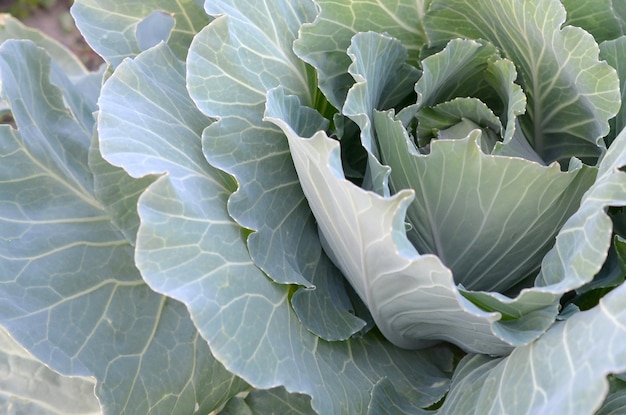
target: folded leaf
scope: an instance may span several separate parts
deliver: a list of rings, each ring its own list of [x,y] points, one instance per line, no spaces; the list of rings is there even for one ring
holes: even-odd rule
[[[346,52],[353,36],[359,32],[373,31],[379,33],[386,33],[402,42],[408,49],[411,56],[409,64],[416,65],[420,48],[427,42],[422,22],[429,0],[398,0],[390,2],[372,2],[360,0],[354,0],[338,2],[337,0],[316,0],[319,7],[319,13],[314,22],[304,24],[294,45],[294,50],[301,59],[314,67],[319,75],[319,87],[334,107],[341,108],[348,92],[354,81],[348,72],[351,62]]]
[[[407,218],[412,227],[407,236],[420,254],[433,253],[453,272],[455,282],[470,290],[505,292],[536,271],[540,261],[551,247],[555,236],[568,218],[577,208],[582,195],[592,184],[596,174],[595,169],[583,165],[563,173],[556,162],[547,167],[524,159],[484,154],[480,148],[481,133],[475,131],[466,138],[453,140],[433,140],[429,155],[420,155],[400,122],[394,121],[390,113],[376,113],[375,124],[383,162],[391,167],[390,186],[395,194],[403,189],[413,189],[417,195],[407,210]]]
[[[565,321],[556,323],[545,335],[529,345],[517,348],[508,356],[500,360],[491,360],[483,356],[469,355],[459,365],[449,394],[438,415],[453,414],[519,414],[552,413],[577,415],[594,414],[600,407],[609,389],[606,377],[611,373],[618,373],[626,370],[626,343],[622,340],[626,334],[626,311],[623,306],[626,299],[626,286],[622,285],[603,298],[598,306],[588,311],[578,313]]]
[[[361,131],[361,143],[368,153],[368,162],[364,187],[369,188],[382,195],[388,195],[387,180],[390,168],[382,165],[379,160],[378,148],[373,129],[373,110],[390,108],[397,104],[409,95],[420,73],[417,69],[405,63],[408,57],[407,52],[400,42],[387,36],[371,32],[354,35],[350,46],[347,51],[353,62],[348,70],[357,83],[349,90],[341,113],[353,120],[359,127]]]
[[[501,50],[505,57],[515,63],[528,103],[526,115],[522,116],[520,126],[526,138],[546,163],[558,160],[567,162],[571,156],[595,159],[602,154],[604,145],[601,139],[609,132],[608,120],[615,115],[619,107],[619,83],[614,69],[598,59],[598,48],[592,36],[577,27],[561,27],[565,20],[565,10],[559,0],[534,0],[521,2],[514,0],[488,0],[476,4],[462,0],[434,0],[424,21],[430,44],[440,45],[453,38],[487,39]]]
[[[232,220],[225,206],[234,186],[232,178],[204,161],[200,133],[210,120],[194,108],[185,88],[183,63],[177,60],[163,44],[121,64],[104,87],[100,101],[99,128],[102,152],[105,158],[123,167],[134,177],[157,173],[164,174],[140,196],[138,208],[141,220],[137,238],[136,260],[143,277],[154,289],[186,304],[197,328],[209,345],[212,353],[231,373],[241,377],[255,388],[266,389],[283,386],[290,392],[311,395],[311,406],[320,413],[346,414],[362,412],[367,405],[371,388],[380,378],[389,377],[402,395],[423,406],[439,400],[447,388],[447,377],[441,368],[449,367],[451,356],[449,349],[416,353],[398,350],[373,331],[362,338],[337,342],[328,342],[311,333],[299,320],[290,303],[293,290],[290,285],[273,283],[252,261],[246,245],[247,231]]]
[[[616,69],[620,82],[620,92],[622,105],[616,117],[609,121],[611,128],[609,135],[605,139],[607,146],[611,144],[617,134],[623,130],[626,126],[626,105],[623,104],[626,102],[626,65],[622,58],[626,52],[626,36],[622,36],[614,40],[604,42],[600,44],[600,57],[606,60],[610,65]],[[626,14],[626,6],[624,11]]]
[[[457,290],[450,270],[434,255],[420,255],[406,239],[404,221],[406,211],[415,194],[410,190],[400,191],[390,198],[385,198],[357,187],[344,178],[339,155],[339,143],[329,138],[321,131],[308,138],[299,136],[292,127],[299,115],[292,109],[298,106],[296,96],[285,97],[283,90],[277,89],[269,92],[266,118],[282,128],[289,140],[290,150],[304,190],[326,244],[326,250],[368,307],[378,327],[387,338],[395,344],[405,348],[423,347],[437,340],[447,340],[466,350],[494,354],[506,353],[512,347],[493,334],[492,324],[500,319],[500,314],[485,312],[466,300]]]

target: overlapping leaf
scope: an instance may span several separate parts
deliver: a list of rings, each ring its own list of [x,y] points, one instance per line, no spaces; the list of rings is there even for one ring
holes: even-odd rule
[[[0,411],[5,414],[60,415],[95,415],[101,413],[98,403],[94,394],[94,383],[92,379],[75,377],[65,377],[58,374],[33,357],[11,338],[5,330],[0,328],[0,383]]]
[[[137,262],[143,276],[152,287],[184,302],[187,306],[197,327],[209,343],[213,353],[231,372],[239,375],[258,389],[283,385],[290,391],[308,394],[312,397],[312,406],[320,413],[358,413],[367,405],[370,389],[381,377],[389,377],[402,394],[423,405],[437,400],[445,390],[447,382],[440,368],[447,365],[451,356],[447,351],[414,353],[396,349],[375,333],[358,340],[329,343],[312,334],[301,324],[290,305],[291,287],[273,283],[252,263],[245,242],[246,233],[227,215],[226,202],[233,187],[232,178],[204,162],[199,134],[207,118],[194,109],[185,88],[181,64],[161,45],[120,66],[104,88],[100,103],[99,129],[103,155],[115,164],[121,165],[134,176],[165,172],[140,198],[139,210],[141,221],[137,241]]]
[[[241,386],[212,357],[206,344],[200,337],[183,305],[151,291],[141,278],[134,264],[132,246],[113,224],[105,205],[111,200],[98,198],[88,160],[94,118],[89,124],[85,114],[95,109],[95,101],[84,101],[85,97],[98,95],[88,92],[84,83],[73,84],[43,51],[29,41],[6,41],[0,49],[0,66],[3,82],[3,95],[9,104],[19,130],[4,125],[0,130],[2,161],[0,169],[0,270],[0,323],[31,353],[47,365],[66,375],[94,377],[98,381],[96,392],[105,413],[170,413],[177,410],[190,413],[196,408],[206,412],[216,408]]]
[[[407,210],[407,220],[413,225],[407,236],[419,252],[435,254],[453,271],[455,282],[470,290],[505,292],[536,271],[543,257],[551,247],[553,239],[567,219],[576,209],[583,194],[592,184],[596,175],[595,169],[580,165],[562,173],[557,162],[548,167],[522,159],[484,154],[480,149],[481,134],[472,134],[468,137],[454,140],[434,140],[429,155],[420,155],[400,122],[394,122],[389,114],[381,113],[375,118],[383,162],[391,167],[390,186],[396,192],[405,189],[415,189],[416,197]]]
[[[622,57],[626,55],[626,35],[614,40],[607,41],[600,44],[600,57],[606,60],[610,65],[616,69],[620,82],[620,92],[622,104],[618,113],[615,118],[609,121],[611,128],[610,134],[605,138],[608,146],[613,141],[616,135],[626,127],[626,105],[623,104],[626,100],[626,65]]]
[[[553,413],[577,415],[595,413],[600,407],[608,391],[607,375],[626,370],[626,344],[623,340],[626,335],[626,311],[623,306],[626,299],[626,286],[622,285],[604,298],[596,308],[573,316],[564,322],[558,322],[542,337],[529,345],[517,348],[508,356],[500,360],[492,360],[484,356],[467,356],[457,369],[451,390],[439,414],[520,414]]]
[[[346,51],[350,45],[352,37],[357,33],[371,31],[379,33],[386,33],[402,42],[409,51],[410,57],[409,64],[417,65],[418,52],[426,42],[426,37],[422,22],[429,0],[400,0],[391,2],[354,0],[347,1],[327,0],[317,0],[320,12],[316,19],[311,23],[307,22],[301,29],[299,38],[294,45],[294,49],[299,57],[316,68],[319,78],[319,87],[335,108],[341,108],[346,97],[347,92],[354,82],[348,71],[351,61]]]
[[[602,154],[604,145],[601,139],[609,132],[608,120],[614,116],[619,107],[619,83],[614,69],[606,63],[598,61],[598,48],[593,38],[582,29],[575,27],[561,27],[565,19],[565,10],[558,0],[540,1],[490,0],[475,4],[461,0],[434,0],[424,21],[430,44],[439,45],[455,38],[487,39],[497,46],[507,58],[515,63],[528,100],[527,114],[521,117],[521,129],[538,154],[548,163],[555,160],[567,161],[571,156],[594,159]]]
[[[385,198],[359,188],[344,179],[339,156],[339,144],[321,131],[309,138],[301,136],[297,130],[298,119],[310,111],[300,106],[296,97],[285,97],[283,91],[279,89],[271,92],[268,98],[267,118],[281,127],[289,139],[290,150],[305,193],[317,220],[329,253],[370,310],[379,328],[388,339],[400,346],[410,348],[423,347],[433,341],[445,339],[467,350],[493,354],[506,353],[511,347],[494,335],[491,327],[501,316],[497,313],[488,313],[468,302],[456,291],[451,272],[433,255],[419,255],[406,238],[404,224],[406,209],[414,196],[411,190],[400,191],[390,198]]]
[[[618,135],[599,165],[598,177],[592,187],[586,192],[576,213],[569,218],[557,237],[555,245],[543,259],[541,272],[535,283],[545,291],[560,290],[565,292],[578,287],[590,281],[599,272],[606,257],[611,242],[613,225],[605,210],[610,206],[626,206],[626,174],[620,170],[626,164],[626,128]]]
[[[220,415],[263,415],[273,413],[281,413],[293,415],[312,415],[317,414],[311,408],[309,396],[298,394],[290,394],[283,388],[275,388],[268,390],[252,390],[245,398],[241,397],[233,398],[220,413]]]
[[[488,141],[501,140],[504,144],[503,148],[497,148],[497,152],[521,153],[514,150],[528,143],[524,140],[521,144],[515,136],[517,117],[526,111],[526,98],[520,86],[516,84],[517,73],[512,62],[501,58],[496,48],[488,42],[463,39],[453,39],[440,52],[430,56],[422,61],[423,75],[416,84],[417,101],[414,110],[409,107],[403,111],[417,111],[416,115],[419,121],[416,132],[418,145],[425,146],[432,137],[442,137],[444,134],[450,138],[464,138],[469,132],[450,134],[453,127],[468,121],[484,131],[482,143],[487,153],[492,152],[493,142],[488,145]],[[495,108],[489,108],[486,103],[497,104]],[[487,140],[488,134],[493,136],[493,140]],[[493,112],[499,112],[499,119]],[[465,82],[457,82],[461,78]]]
[[[626,385],[624,381],[616,377],[609,378],[609,392],[602,405],[595,415],[618,415],[626,410]]]
[[[113,67],[118,66],[125,57],[134,57],[148,46],[153,46],[160,40],[166,41],[179,58],[184,59],[193,36],[210,21],[208,16],[202,12],[202,0],[181,1],[177,0],[152,0],[148,1],[136,0],[120,2],[115,0],[76,0],[71,8],[71,12],[82,35],[93,49]],[[167,29],[172,22],[171,32]]]
[[[391,108],[411,94],[414,85],[420,74],[417,69],[405,63],[407,59],[407,52],[400,42],[387,36],[372,32],[356,34],[347,52],[353,62],[348,71],[354,78],[356,83],[348,92],[345,103],[342,108],[342,114],[353,120],[360,128],[361,144],[368,152],[368,162],[364,187],[369,188],[382,195],[389,195],[387,184],[387,178],[390,168],[382,166],[379,160],[378,148],[373,129],[373,110]]]
[[[228,200],[228,212],[241,226],[254,231],[246,240],[253,261],[275,282],[296,284],[306,287],[306,291],[299,291],[294,304],[299,317],[310,330],[328,340],[345,339],[363,327],[363,321],[352,315],[342,278],[321,250],[314,221],[299,184],[283,134],[271,124],[262,122],[266,90],[279,85],[313,104],[315,76],[290,50],[300,25],[316,16],[313,4],[307,1],[294,8],[292,2],[282,0],[269,3],[221,1],[207,2],[207,12],[220,16],[196,36],[189,53],[187,82],[191,97],[206,115],[221,118],[203,133],[203,150],[210,164],[233,175],[239,187]],[[317,310],[324,308],[327,312],[322,317]],[[326,127],[315,124],[314,129]]]
[[[78,57],[54,39],[32,28],[26,26],[17,19],[8,14],[0,14],[0,43],[10,39],[27,39],[32,41],[39,46],[45,49],[53,58],[58,65],[63,69],[65,74],[70,77],[86,75],[88,71]]]
[[[626,34],[626,4],[619,0],[597,0],[592,2],[588,2],[583,0],[561,0],[567,12],[567,19],[566,24],[581,27],[592,34],[597,42],[614,39]]]

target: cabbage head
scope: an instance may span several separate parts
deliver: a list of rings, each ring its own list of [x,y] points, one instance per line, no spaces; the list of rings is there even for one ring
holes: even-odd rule
[[[106,65],[90,72],[64,47],[2,14],[0,22],[0,111],[10,122],[0,127],[0,360],[8,382],[0,384],[0,408],[36,413],[67,413],[71,402],[75,413],[136,414],[522,414],[599,414],[626,411],[626,128],[626,28],[626,8],[618,0],[188,0],[76,0],[71,9],[78,28]]]

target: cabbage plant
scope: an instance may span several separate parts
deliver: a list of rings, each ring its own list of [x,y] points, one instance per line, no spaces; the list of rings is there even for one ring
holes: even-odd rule
[[[137,414],[460,414],[614,413],[626,409],[626,215],[626,138],[623,81],[626,77],[626,7],[614,0],[389,0],[267,0],[146,1],[76,0],[71,12],[88,43],[106,62],[99,71],[89,71],[65,48],[4,14],[1,21],[0,74],[5,123],[0,130],[0,347],[6,379],[0,404],[7,412]],[[33,372],[31,387],[19,386]]]

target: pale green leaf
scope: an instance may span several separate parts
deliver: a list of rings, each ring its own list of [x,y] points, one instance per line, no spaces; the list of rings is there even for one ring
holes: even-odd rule
[[[388,195],[387,180],[389,168],[381,165],[374,133],[372,119],[374,110],[391,108],[411,94],[414,85],[420,74],[417,69],[405,63],[408,56],[407,52],[400,42],[387,36],[372,32],[355,34],[347,53],[353,62],[347,70],[356,82],[349,91],[341,112],[356,123],[360,129],[361,143],[368,153],[368,162],[364,187],[369,188],[382,195]]]
[[[414,189],[416,196],[407,211],[407,220],[413,225],[407,236],[420,254],[435,254],[453,273],[455,282],[470,290],[477,290],[505,292],[536,271],[543,257],[551,247],[553,239],[570,215],[574,213],[584,192],[592,185],[597,170],[584,166],[563,173],[556,162],[547,167],[524,159],[484,154],[480,148],[481,133],[473,132],[468,137],[452,140],[433,140],[428,155],[420,155],[399,121],[394,122],[389,113],[378,113],[375,120],[383,162],[391,167],[390,186],[395,194],[404,189]]]
[[[615,68],[620,80],[620,91],[622,104],[616,117],[608,121],[612,129],[606,139],[607,145],[610,145],[616,135],[620,133],[626,126],[626,105],[623,104],[626,102],[626,63],[623,58],[626,54],[626,35],[617,39],[604,42],[600,44],[600,57],[608,62],[611,66]]]
[[[231,178],[202,161],[199,133],[209,120],[192,107],[182,77],[183,66],[162,45],[123,63],[105,85],[100,103],[100,139],[104,157],[122,166],[134,176],[156,173],[167,173],[153,184],[139,199],[140,226],[137,239],[137,262],[143,276],[153,288],[186,303],[197,327],[209,344],[214,355],[231,372],[238,375],[255,387],[265,389],[283,385],[291,392],[310,395],[313,408],[320,413],[347,414],[362,412],[368,401],[372,385],[381,377],[389,377],[402,394],[423,405],[437,401],[446,390],[447,380],[440,367],[448,367],[451,356],[447,349],[417,353],[396,349],[374,332],[361,339],[329,343],[312,334],[300,323],[289,302],[292,291],[288,285],[275,284],[254,265],[245,243],[246,232],[230,219],[225,205],[233,186]]]
[[[520,117],[520,126],[526,138],[547,164],[555,160],[566,161],[572,156],[594,159],[602,154],[604,146],[602,139],[609,131],[608,119],[612,118],[619,109],[619,83],[614,69],[606,63],[598,60],[598,47],[591,35],[576,27],[561,27],[565,20],[565,10],[558,0],[530,0],[521,2],[514,0],[486,0],[476,4],[462,0],[433,0],[424,22],[430,43],[437,45],[445,44],[449,39],[459,38],[487,39],[497,46],[507,58],[515,63],[521,83],[528,100],[527,113]]]
[[[335,108],[341,108],[348,90],[354,82],[348,71],[351,61],[346,51],[350,45],[352,37],[357,33],[371,31],[379,33],[387,33],[401,42],[408,50],[410,57],[409,64],[416,65],[418,54],[426,39],[422,22],[429,0],[400,0],[391,2],[356,0],[343,1],[331,0],[317,0],[319,13],[314,22],[305,24],[300,31],[300,35],[294,46],[297,55],[316,69],[319,77],[319,87]]]
[[[288,137],[291,153],[304,190],[326,244],[326,250],[368,307],[382,333],[394,343],[405,348],[425,347],[435,341],[445,339],[465,349],[494,354],[506,353],[511,347],[493,333],[492,325],[500,319],[500,314],[485,312],[467,301],[456,289],[450,270],[434,255],[419,255],[406,238],[404,223],[405,213],[414,196],[411,190],[400,191],[390,198],[385,198],[357,187],[344,178],[338,151],[339,143],[329,138],[322,130],[309,138],[299,136],[292,126],[297,124],[298,104],[296,96],[285,97],[281,89],[270,91],[266,118],[280,126]]]
[[[623,372],[626,368],[626,344],[623,340],[626,335],[626,309],[622,306],[626,300],[626,285],[622,285],[603,298],[598,306],[588,311],[578,313],[563,322],[558,322],[538,340],[526,346],[516,348],[508,357],[496,360],[477,355],[466,357],[457,368],[453,384],[445,402],[438,415],[461,414],[487,415],[492,414],[533,414],[552,413],[578,415],[594,414],[600,407],[609,389],[607,374]]]
[[[12,415],[95,415],[101,413],[99,405],[94,393],[94,379],[75,377],[64,377],[53,371],[32,356],[11,338],[5,330],[0,327],[0,410],[3,414]]]
[[[463,119],[468,119],[493,134],[506,144],[514,141],[517,117],[525,112],[526,98],[519,85],[515,84],[517,73],[512,62],[502,58],[492,44],[470,40],[454,39],[448,43],[442,51],[428,57],[422,61],[423,75],[415,85],[417,100],[415,108],[419,122],[417,129],[417,141],[420,146],[426,145],[432,137],[439,137],[439,131],[455,125]],[[411,106],[402,111],[411,111]],[[494,111],[501,115],[497,119]],[[493,107],[489,109],[487,102]]]
[[[570,217],[557,236],[555,245],[542,261],[542,269],[535,285],[551,289],[560,289],[564,292],[579,287],[588,282],[599,272],[606,258],[611,241],[613,225],[605,211],[608,206],[626,206],[626,174],[620,170],[626,163],[626,130],[622,130],[613,143],[599,165],[598,176],[595,182],[583,197],[579,209]]]
[[[592,1],[580,0],[561,0],[567,12],[567,19],[565,24],[580,27],[591,33],[595,38],[598,43],[607,40],[614,39],[626,34],[626,4],[621,0],[596,0]]]
[[[613,224],[605,211],[608,206],[626,206],[626,174],[620,170],[626,163],[626,131],[623,131],[616,139],[601,162],[596,180],[583,196],[577,211],[567,220],[557,235],[555,244],[542,260],[540,272],[534,283],[535,287],[525,288],[513,299],[495,293],[462,291],[466,297],[483,308],[489,310],[497,310],[510,317],[509,321],[503,321],[495,327],[497,333],[504,337],[511,334],[514,338],[525,331],[531,332],[543,326],[555,315],[547,309],[545,314],[540,312],[541,305],[557,304],[562,295],[567,292],[581,287],[590,282],[597,275],[606,259],[611,240]],[[516,317],[526,316],[520,320]],[[533,316],[529,312],[538,314]]]
[[[427,415],[429,412],[413,405],[409,400],[401,396],[399,396],[389,379],[383,379],[378,383],[376,384],[372,392],[372,399],[368,408],[368,415],[388,414],[401,415]]]
[[[253,390],[244,398],[237,398],[230,401],[220,413],[220,415],[256,415],[279,414],[302,415],[313,415],[317,413],[311,409],[310,398],[305,395],[288,393],[284,388],[275,388],[267,390]]]
[[[187,81],[191,97],[204,113],[221,119],[205,130],[203,137],[203,151],[210,164],[234,176],[239,187],[228,199],[228,212],[238,224],[253,231],[247,240],[250,257],[275,282],[298,284],[308,289],[294,296],[294,306],[300,318],[309,329],[328,340],[345,339],[363,327],[363,321],[351,314],[341,276],[321,250],[314,221],[299,184],[284,136],[274,125],[262,122],[266,91],[280,84],[312,104],[315,95],[309,86],[316,78],[290,50],[301,24],[315,17],[314,4],[307,1],[295,8],[290,1],[277,1],[270,4],[252,2],[215,1],[206,5],[209,12],[220,16],[196,36],[189,52]],[[313,131],[326,126],[327,122],[313,116],[305,127]],[[317,310],[321,305],[327,312],[321,316]]]
[[[88,161],[92,129],[85,126],[75,112],[67,110],[66,103],[79,102],[83,93],[80,82],[75,86],[66,78],[62,81],[63,91],[49,81],[63,78],[62,72],[41,49],[29,42],[7,40],[0,49],[0,66],[3,82],[3,96],[11,106],[18,130],[3,125],[0,131],[0,149],[3,162],[0,169],[0,269],[0,323],[31,353],[51,368],[66,375],[95,377],[96,393],[105,413],[162,413],[203,411],[208,412],[218,407],[242,386],[210,355],[208,346],[199,335],[183,305],[151,291],[144,282],[134,264],[133,249],[123,234],[114,227],[105,204],[111,201],[98,198]]]
[[[111,66],[117,67],[125,57],[133,57],[140,53],[145,47],[154,44],[154,39],[158,38],[166,40],[172,49],[179,58],[184,59],[193,36],[211,20],[202,9],[202,0],[151,0],[147,1],[139,0],[124,1],[110,0],[77,0],[72,5],[71,12],[82,35],[90,46]],[[145,30],[150,28],[150,22],[156,12],[172,18],[175,22],[170,32],[162,26],[151,34]],[[147,37],[150,41],[144,42]]]

